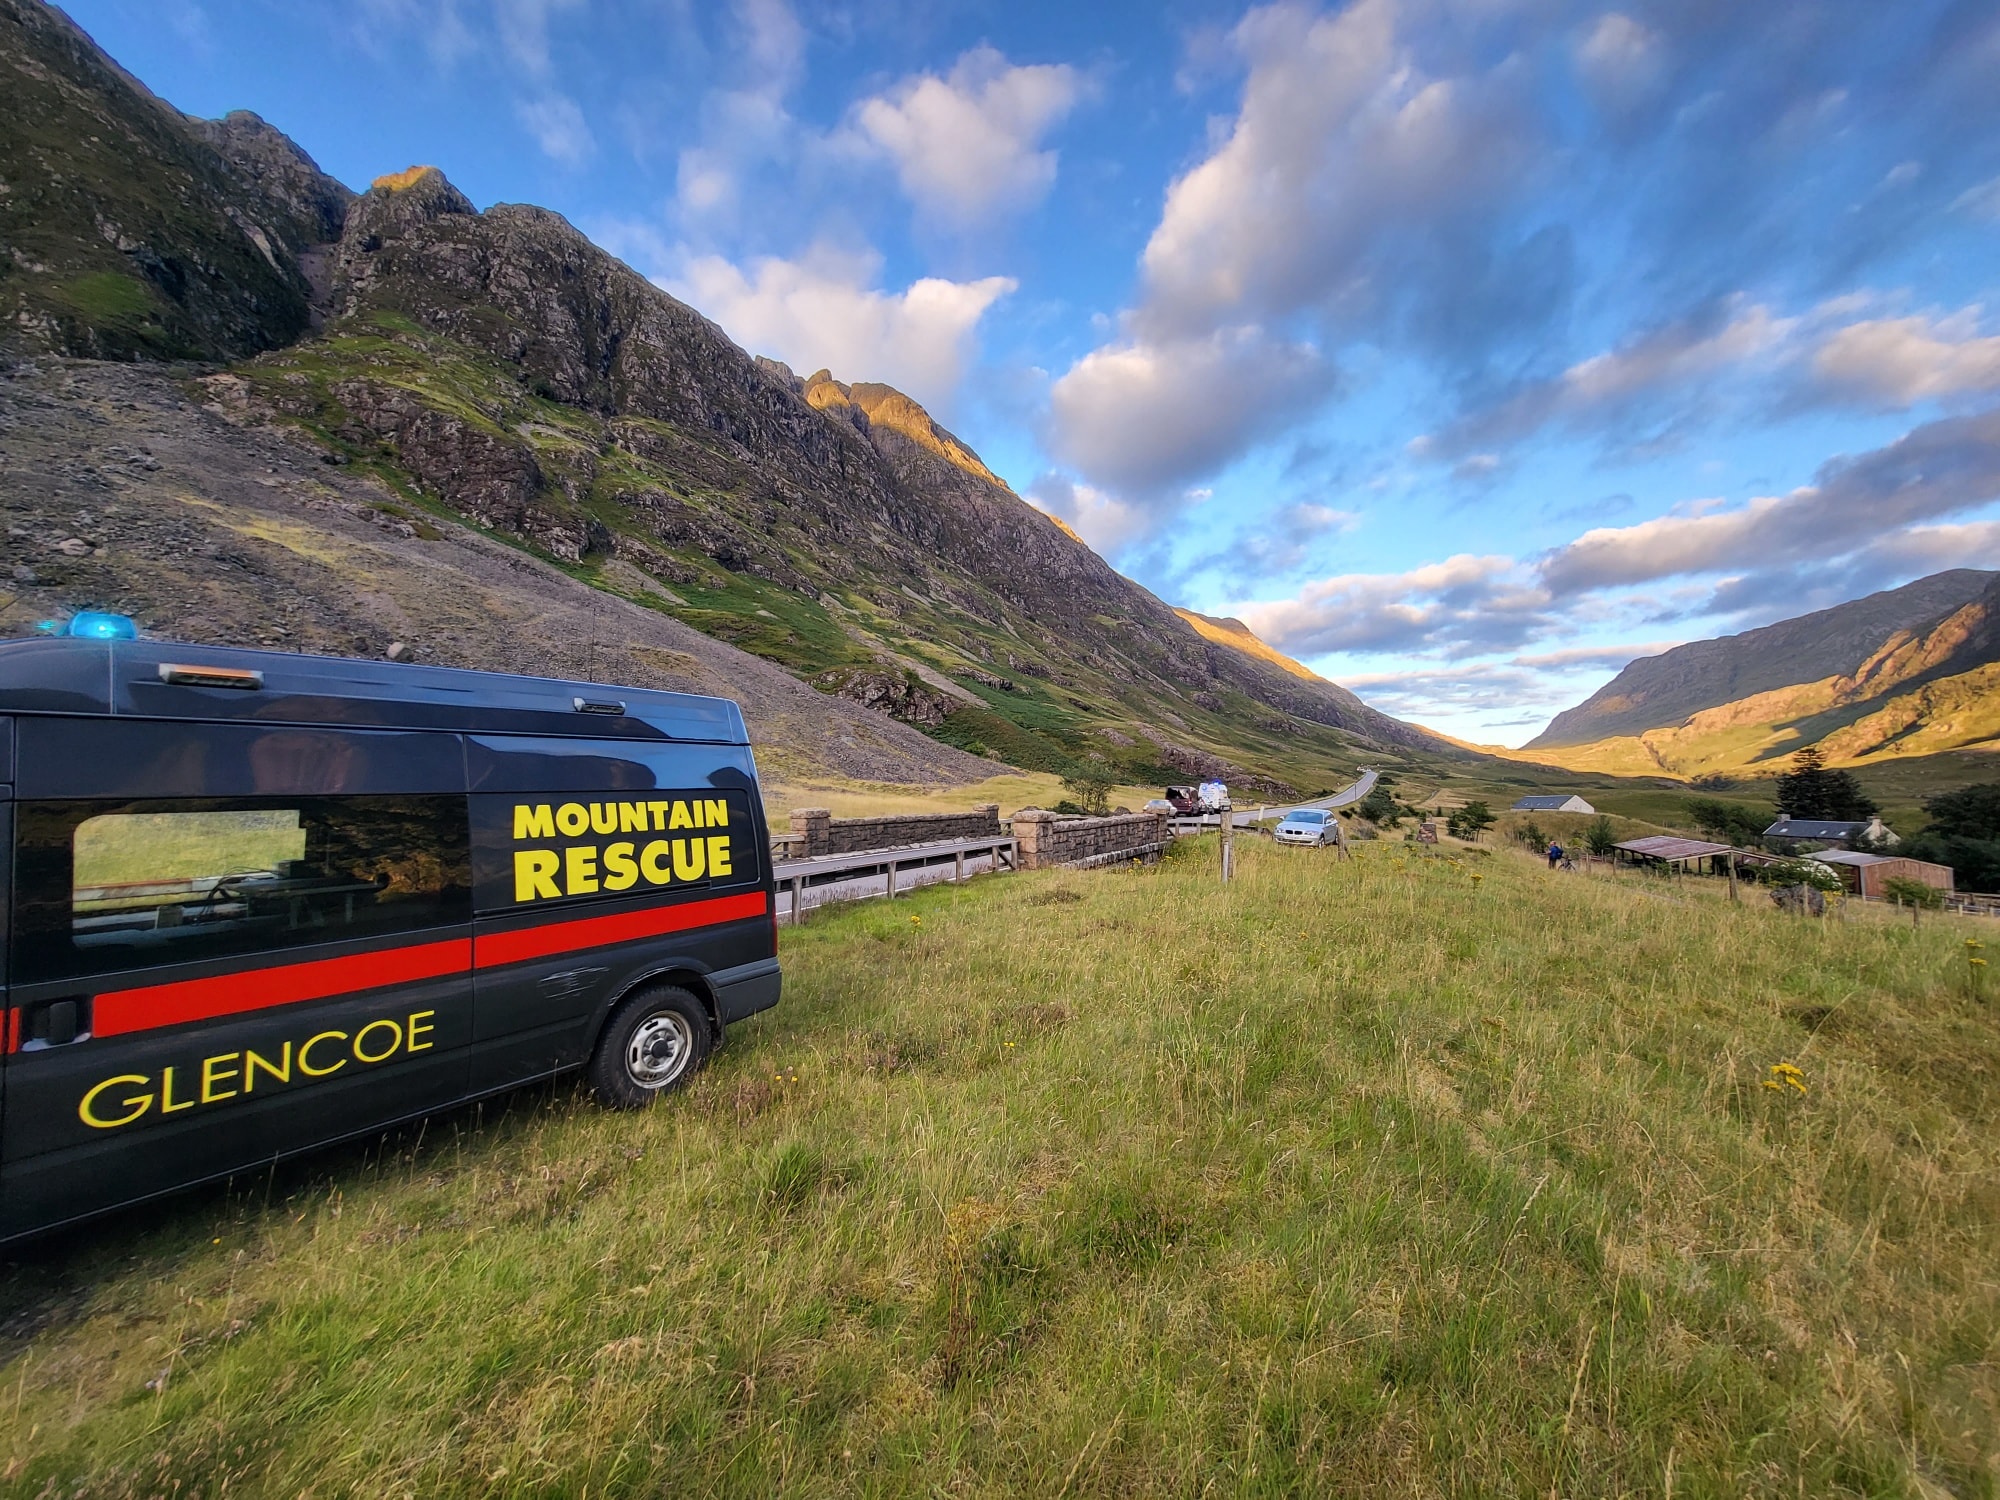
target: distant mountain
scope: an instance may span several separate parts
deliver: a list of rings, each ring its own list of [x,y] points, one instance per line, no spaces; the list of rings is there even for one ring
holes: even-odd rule
[[[969,448],[902,392],[750,357],[711,322],[648,282],[545,209],[503,203],[481,213],[434,167],[397,172],[353,196],[254,116],[192,122],[142,90],[58,14],[29,0],[0,0],[10,79],[22,80],[0,114],[0,226],[13,256],[0,264],[0,337],[17,351],[238,362],[206,379],[206,401],[240,425],[281,424],[336,463],[373,474],[400,510],[464,519],[591,582],[789,669],[819,688],[900,718],[951,745],[1031,768],[1067,771],[1088,760],[1137,782],[1212,770],[1255,786],[1327,785],[1364,756],[1461,753],[1271,652],[1246,631],[1198,629],[1012,492]]]
[[[1705,774],[1771,767],[1805,744],[1818,743],[1837,762],[1855,764],[1963,748],[2000,738],[2000,699],[1993,694],[2000,660],[2000,573],[1960,569],[1735,636],[1689,644],[1632,663],[1586,702],[1561,714],[1517,757],[1615,774]]]
[[[349,194],[282,134],[247,112],[219,121],[193,121],[154,96],[101,52],[62,12],[35,0],[0,0],[0,292],[0,326],[13,346],[101,358],[228,359],[291,343],[312,324],[313,251],[337,239]]]

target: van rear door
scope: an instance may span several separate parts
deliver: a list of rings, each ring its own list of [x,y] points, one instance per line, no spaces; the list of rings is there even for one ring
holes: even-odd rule
[[[34,717],[19,721],[10,1013],[14,1028],[0,1165],[0,1238],[233,1171],[447,1104],[464,1094],[471,1019],[469,854],[461,743],[457,735]]]

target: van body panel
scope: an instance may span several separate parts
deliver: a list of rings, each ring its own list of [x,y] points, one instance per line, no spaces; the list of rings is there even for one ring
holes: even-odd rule
[[[0,643],[0,1217],[1,1242],[398,1123],[587,1060],[609,1012],[636,987],[671,974],[713,997],[718,1025],[776,1003],[778,984],[766,823],[740,710],[724,699],[435,668],[151,642],[58,639]]]

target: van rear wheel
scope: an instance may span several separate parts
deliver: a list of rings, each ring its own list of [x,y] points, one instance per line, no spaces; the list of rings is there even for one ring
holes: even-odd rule
[[[607,1107],[629,1109],[643,1107],[681,1084],[703,1064],[713,1044],[709,1019],[697,998],[683,988],[659,985],[631,997],[613,1013],[601,1036],[589,1067],[590,1082],[599,1101]]]

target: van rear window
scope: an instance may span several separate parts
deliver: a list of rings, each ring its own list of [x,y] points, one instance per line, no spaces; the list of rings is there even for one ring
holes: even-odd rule
[[[465,803],[461,796],[384,796],[147,803],[26,803],[19,808],[16,973],[23,981],[61,978],[259,952],[469,922],[470,875]]]

